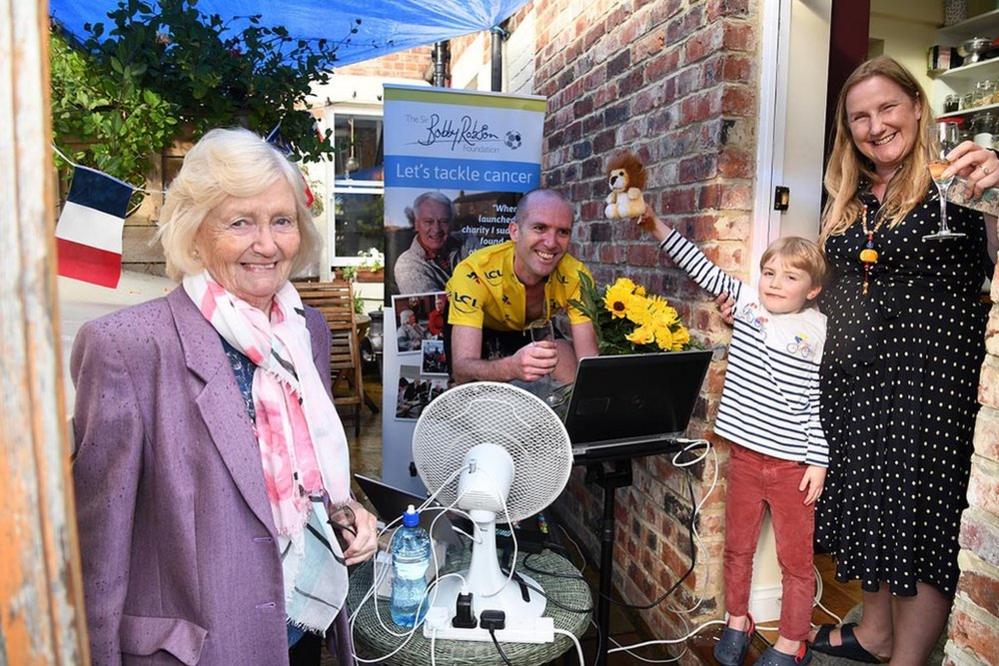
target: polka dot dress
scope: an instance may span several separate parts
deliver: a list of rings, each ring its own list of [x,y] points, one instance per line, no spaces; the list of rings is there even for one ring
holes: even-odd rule
[[[862,296],[863,267],[858,257],[865,238],[859,220],[842,235],[829,238],[825,250],[835,273],[820,302],[828,321],[828,335],[822,369],[822,421],[830,447],[830,468],[816,517],[816,537],[819,547],[836,555],[838,580],[860,579],[864,590],[875,592],[885,580],[895,595],[915,595],[917,582],[929,583],[951,596],[956,585],[959,520],[966,503],[979,371],[983,360],[986,307],[979,302],[980,283],[991,267],[986,254],[987,244],[982,214],[952,205],[947,208],[950,228],[968,235],[961,240],[925,241],[921,237],[938,229],[939,202],[933,185],[921,204],[893,229],[885,223],[874,236],[880,259],[871,271],[869,296]],[[871,193],[858,195],[868,208],[868,229],[873,229],[880,204]]]

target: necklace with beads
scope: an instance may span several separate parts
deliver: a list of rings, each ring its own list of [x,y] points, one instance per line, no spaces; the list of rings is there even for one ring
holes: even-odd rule
[[[887,216],[884,217],[871,228],[869,229],[867,224],[868,216],[868,209],[866,204],[862,208],[861,221],[864,237],[864,241],[861,249],[859,253],[859,259],[863,266],[863,276],[862,295],[866,297],[869,293],[870,273],[880,257],[874,241],[874,237],[886,220]]]

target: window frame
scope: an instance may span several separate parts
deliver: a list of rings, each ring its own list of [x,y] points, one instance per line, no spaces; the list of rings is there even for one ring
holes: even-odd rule
[[[324,205],[327,212],[326,231],[326,244],[329,263],[332,268],[361,265],[363,261],[362,257],[337,254],[336,241],[336,229],[337,219],[335,201],[336,196],[344,194],[358,194],[380,196],[384,199],[385,190],[384,181],[370,180],[360,180],[349,178],[337,178],[335,172],[335,159],[326,160],[326,176],[324,180],[331,185],[327,190]],[[384,116],[382,104],[333,104],[325,109],[324,118],[326,127],[334,129],[338,118],[352,117],[377,120],[381,125],[381,130],[384,137]]]

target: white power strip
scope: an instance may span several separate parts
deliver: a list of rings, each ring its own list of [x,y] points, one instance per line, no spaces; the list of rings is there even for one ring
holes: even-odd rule
[[[500,642],[515,643],[549,643],[554,641],[554,623],[552,617],[507,618],[504,629],[495,631],[496,640]],[[427,613],[423,625],[423,635],[429,639],[433,635],[438,639],[491,642],[492,638],[487,630],[479,628],[469,629],[454,628],[451,623],[453,614],[443,607],[434,607]]]

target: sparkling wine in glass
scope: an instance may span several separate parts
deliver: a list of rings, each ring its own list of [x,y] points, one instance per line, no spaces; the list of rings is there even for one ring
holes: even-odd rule
[[[541,319],[532,322],[527,326],[530,332],[532,343],[544,341],[549,341],[554,342],[555,338],[554,331],[554,326],[551,319]],[[557,404],[558,399],[554,391],[554,384],[550,374],[535,382],[536,390],[533,391],[537,396],[553,407]]]
[[[953,122],[939,122],[929,126],[926,144],[928,153],[928,166],[931,177],[939,193],[940,216],[938,232],[923,236],[923,240],[944,240],[962,238],[965,234],[952,231],[949,227],[946,214],[946,201],[947,193],[954,179],[953,175],[944,179],[943,174],[950,165],[947,156],[958,144],[958,124]]]

